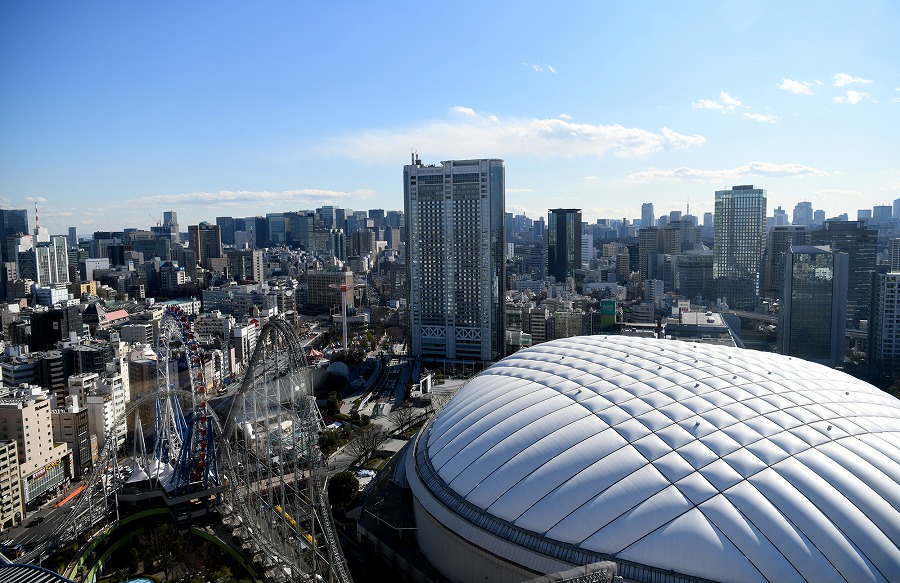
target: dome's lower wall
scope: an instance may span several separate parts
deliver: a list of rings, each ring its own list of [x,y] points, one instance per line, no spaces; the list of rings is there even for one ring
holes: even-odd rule
[[[492,534],[471,524],[448,509],[437,500],[420,480],[416,471],[414,451],[411,447],[405,458],[406,474],[413,496],[417,541],[423,553],[433,566],[451,581],[464,583],[488,581],[506,583],[517,583],[545,574],[567,570],[577,566],[535,552]]]
[[[414,499],[414,508],[417,530],[417,539],[420,549],[434,567],[452,582],[470,583],[488,581],[500,583],[518,583],[541,575],[511,563],[489,553],[480,548],[465,541],[446,529],[429,514],[418,501]]]

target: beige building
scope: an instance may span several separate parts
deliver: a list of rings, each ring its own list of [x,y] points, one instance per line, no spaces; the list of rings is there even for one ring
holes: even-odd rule
[[[16,444],[16,440],[0,440],[0,529],[6,529],[16,526],[21,523],[24,516],[24,504],[21,492],[20,476]]]
[[[44,501],[57,494],[70,481],[73,474],[71,463],[71,452],[67,444],[55,442],[52,434],[51,401],[47,393],[39,387],[31,386],[27,388],[13,390],[0,399],[0,440],[16,440],[23,503],[27,505]]]

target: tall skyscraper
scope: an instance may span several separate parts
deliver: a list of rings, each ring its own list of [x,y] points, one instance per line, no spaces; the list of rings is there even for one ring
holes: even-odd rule
[[[493,159],[443,161],[440,165],[423,165],[415,155],[412,164],[404,166],[404,191],[410,311],[410,334],[412,354],[435,360],[479,362],[495,361],[503,356],[505,342],[504,313],[505,275],[505,166],[503,160]]]
[[[869,329],[869,363],[882,378],[896,378],[900,372],[900,272],[892,270],[890,272],[873,274],[874,284],[873,296],[872,319]]]
[[[847,304],[847,329],[860,329],[860,320],[868,320],[872,286],[871,272],[875,270],[877,262],[877,230],[867,228],[865,221],[845,221],[827,220],[822,229],[810,232],[810,242],[814,245],[830,245],[834,251],[847,253],[849,257],[849,266]]]
[[[731,308],[751,311],[755,309],[759,292],[766,219],[766,191],[749,185],[742,185],[715,192],[714,243],[714,256],[713,275],[716,281],[718,297],[724,299]]]
[[[807,201],[797,203],[794,209],[792,220],[792,225],[799,226],[810,226],[813,221],[813,210],[812,203]]]
[[[165,211],[163,214],[163,222],[162,227],[168,229],[168,234],[172,243],[180,243],[181,239],[180,238],[179,226],[177,218],[177,212],[173,211]]]
[[[2,229],[2,262],[16,261],[14,236],[29,234],[27,215],[27,210],[23,209],[0,209],[0,229]]]
[[[223,257],[220,227],[206,222],[202,222],[198,225],[191,225],[188,227],[191,247],[195,254],[197,263],[206,268],[210,267],[209,260]],[[190,268],[193,266],[184,265],[184,267]]]
[[[68,227],[67,244],[70,248],[78,246],[78,242],[77,231],[76,227],[72,226]]]
[[[767,235],[767,241],[765,253],[765,278],[763,284],[763,295],[773,299],[781,299],[784,287],[784,257],[789,251],[791,246],[800,245],[807,245],[809,240],[809,232],[806,227],[795,225],[785,225],[772,228]]]
[[[832,252],[828,246],[801,246],[791,246],[784,258],[784,289],[782,297],[778,332],[777,351],[782,354],[794,356],[829,366],[837,366],[843,362],[845,347],[846,303],[848,268],[849,263],[847,254]]]
[[[223,245],[235,245],[235,219],[232,217],[216,217],[216,224],[220,227],[220,231]]]
[[[581,209],[550,209],[548,214],[547,233],[547,272],[549,276],[555,277],[557,283],[565,283],[568,277],[574,277],[574,269],[581,269],[582,257],[582,250],[581,241],[582,237],[581,214]]]
[[[641,207],[641,217],[642,227],[646,228],[655,226],[655,220],[654,207],[652,203],[643,203]]]

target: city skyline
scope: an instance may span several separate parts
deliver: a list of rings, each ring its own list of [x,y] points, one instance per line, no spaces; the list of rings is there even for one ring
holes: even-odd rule
[[[155,225],[165,210],[177,210],[181,224],[333,205],[358,209],[402,209],[404,189],[395,172],[414,150],[429,165],[452,159],[504,158],[507,170],[507,213],[545,216],[551,207],[581,207],[585,220],[640,217],[640,203],[653,202],[657,216],[688,207],[696,217],[713,210],[715,190],[748,183],[767,190],[769,211],[780,206],[790,214],[797,202],[808,200],[831,217],[899,199],[900,66],[892,56],[900,51],[894,31],[900,6],[878,2],[835,4],[824,10],[812,3],[711,3],[688,10],[661,2],[639,7],[581,3],[559,6],[455,4],[454,13],[471,17],[471,27],[449,26],[442,8],[422,5],[408,11],[365,5],[341,8],[276,2],[263,8],[235,4],[82,6],[13,4],[0,7],[0,68],[7,86],[0,99],[0,206],[28,209],[31,228],[35,202],[43,225],[56,235],[75,225],[80,233]]]

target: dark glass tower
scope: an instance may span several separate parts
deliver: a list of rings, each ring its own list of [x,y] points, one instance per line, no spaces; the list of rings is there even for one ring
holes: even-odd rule
[[[835,252],[847,253],[849,259],[847,305],[846,317],[848,329],[859,329],[861,320],[868,320],[870,316],[870,307],[872,284],[871,273],[875,270],[877,263],[877,230],[867,228],[865,221],[829,221],[825,222],[822,229],[811,233],[811,244],[816,245],[830,245]]]
[[[547,257],[548,275],[555,277],[558,283],[563,283],[570,277],[574,277],[574,269],[581,269],[582,259],[581,209],[550,209],[548,215],[547,238]]]
[[[778,331],[778,352],[831,366],[843,364],[845,339],[845,320],[848,266],[848,256],[844,253],[835,253],[827,246],[800,246],[790,246],[789,252],[784,255],[784,286]]]

